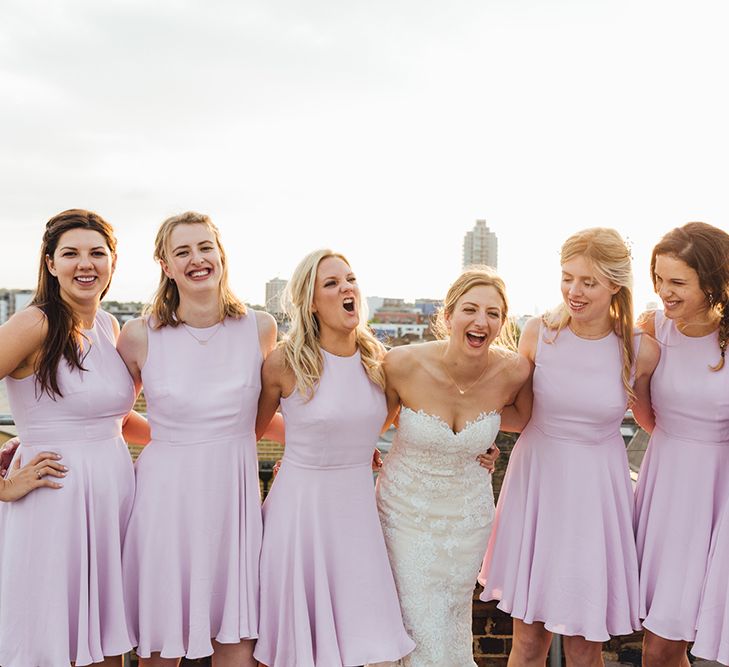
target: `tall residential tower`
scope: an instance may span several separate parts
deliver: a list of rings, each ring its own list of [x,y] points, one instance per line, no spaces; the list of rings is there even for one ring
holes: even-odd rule
[[[283,305],[281,301],[281,297],[287,285],[287,280],[276,277],[266,283],[265,310],[277,318],[282,317],[284,313]]]
[[[463,245],[463,268],[476,264],[480,264],[487,265],[495,269],[497,268],[498,241],[495,233],[491,231],[487,225],[485,220],[477,220],[473,229],[465,234]]]

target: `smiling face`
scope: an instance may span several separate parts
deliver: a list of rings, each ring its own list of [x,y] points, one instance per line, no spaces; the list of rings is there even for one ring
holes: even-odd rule
[[[505,308],[504,303],[497,289],[491,285],[476,285],[463,294],[456,302],[452,312],[445,315],[445,321],[449,331],[450,345],[455,344],[464,349],[474,353],[488,347],[499,334],[505,319]]]
[[[103,235],[98,231],[82,228],[75,228],[62,233],[52,257],[46,255],[45,259],[48,270],[58,281],[61,296],[66,302],[75,303],[98,302],[109,284],[115,266],[116,258],[112,253]]]
[[[682,260],[670,255],[657,255],[655,261],[654,276],[654,283],[655,291],[662,300],[666,317],[686,322],[699,321],[704,320],[709,309],[709,303],[707,297],[701,288],[698,273]]]
[[[359,323],[360,294],[355,275],[349,265],[342,258],[335,256],[330,256],[323,259],[318,265],[312,305],[312,311],[317,319],[320,329],[326,328],[348,332],[353,331]]]
[[[164,259],[159,261],[166,275],[175,282],[181,294],[187,291],[201,291],[219,288],[223,269],[220,252],[212,232],[205,224],[194,223],[190,224],[178,224],[170,233]]]
[[[578,255],[562,263],[562,272],[561,289],[564,302],[572,319],[576,322],[586,324],[592,323],[610,317],[610,307],[613,295],[619,291],[619,287],[608,284],[605,278],[597,275],[592,265],[584,255]]]

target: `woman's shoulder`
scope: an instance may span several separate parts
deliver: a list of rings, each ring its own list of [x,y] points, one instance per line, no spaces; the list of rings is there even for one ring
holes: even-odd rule
[[[19,311],[12,316],[5,325],[19,332],[21,331],[27,334],[45,336],[48,331],[48,319],[45,313],[39,306],[31,305]]]
[[[401,370],[410,370],[415,366],[436,362],[443,353],[444,342],[440,341],[429,341],[427,342],[394,347],[388,350],[384,358],[384,363],[387,370],[391,372]]]
[[[267,356],[263,363],[262,372],[266,375],[271,376],[275,375],[278,376],[290,370],[286,358],[286,352],[284,346],[279,342]]]
[[[498,372],[503,372],[513,377],[517,381],[525,381],[528,377],[531,370],[531,366],[528,359],[522,354],[510,349],[496,345],[493,345],[490,351],[494,363],[498,365],[497,368]]]

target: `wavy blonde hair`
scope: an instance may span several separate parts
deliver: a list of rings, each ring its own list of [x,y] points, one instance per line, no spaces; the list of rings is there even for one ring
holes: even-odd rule
[[[189,211],[166,219],[161,225],[155,240],[154,259],[159,262],[169,263],[168,253],[170,237],[176,226],[198,224],[202,225],[212,234],[221,257],[222,273],[219,285],[218,301],[221,321],[226,317],[239,318],[247,313],[246,307],[233,293],[229,286],[227,260],[218,229],[207,215]],[[151,303],[144,310],[144,314],[151,316],[154,328],[166,326],[176,327],[181,323],[176,314],[180,301],[179,291],[176,283],[166,275],[161,267],[160,272],[160,281]]]
[[[284,292],[284,305],[291,322],[288,334],[280,344],[283,348],[285,364],[295,374],[297,390],[310,400],[321,377],[323,366],[323,359],[319,338],[319,326],[316,314],[313,311],[313,301],[318,267],[323,260],[335,256],[351,266],[346,257],[329,249],[319,249],[308,254],[297,266]],[[384,390],[385,386],[385,378],[382,360],[385,349],[367,327],[366,308],[364,300],[359,298],[359,323],[356,328],[356,343],[360,353],[362,364],[370,380]]]
[[[515,325],[508,315],[509,310],[505,284],[503,280],[491,267],[483,265],[474,265],[466,268],[450,286],[442,306],[438,310],[432,325],[433,332],[438,339],[442,340],[448,338],[449,333],[446,319],[451,317],[459,300],[468,292],[475,287],[479,286],[494,287],[502,301],[502,326],[499,334],[493,343],[511,350],[516,350],[516,344]]]
[[[619,287],[618,291],[612,295],[609,312],[614,332],[621,338],[623,365],[621,377],[628,397],[633,400],[632,380],[635,352],[633,342],[634,323],[632,289],[633,281],[631,255],[629,248],[618,232],[611,228],[596,227],[579,231],[568,238],[562,246],[560,254],[561,265],[578,256],[584,257],[594,270],[596,280],[607,287]],[[543,324],[555,334],[548,342],[554,342],[560,331],[569,324],[571,317],[566,305],[562,302],[558,307],[542,316]]]

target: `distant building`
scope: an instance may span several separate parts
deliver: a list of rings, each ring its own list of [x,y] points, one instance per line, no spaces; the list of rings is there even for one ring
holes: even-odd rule
[[[375,296],[371,296],[366,298],[368,312],[370,317],[378,310],[383,306],[385,299],[382,297]]]
[[[463,268],[476,264],[486,265],[496,269],[497,267],[498,245],[496,234],[489,229],[485,220],[477,220],[474,228],[465,234],[463,245]]]
[[[140,316],[144,305],[142,302],[127,302],[105,301],[101,303],[101,308],[115,317],[121,327],[128,321]]]
[[[386,323],[371,323],[370,326],[376,337],[383,342],[393,344],[403,340],[406,342],[422,341],[428,332],[429,326],[426,324],[408,324]]]
[[[5,322],[17,312],[25,308],[31,301],[34,293],[33,290],[23,289],[0,289],[0,324]]]
[[[381,307],[372,314],[372,322],[384,324],[403,324],[418,325],[423,323],[425,318],[422,312],[411,304],[405,303],[404,299],[384,298]]]
[[[416,299],[415,306],[421,313],[427,317],[434,315],[442,305],[442,301],[433,299]]]
[[[287,285],[287,280],[276,277],[266,283],[265,306],[265,310],[272,315],[278,320],[282,318],[284,314],[284,310],[281,297]]]

